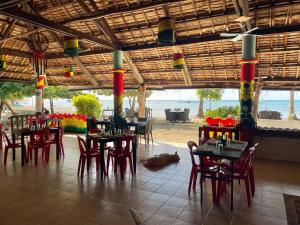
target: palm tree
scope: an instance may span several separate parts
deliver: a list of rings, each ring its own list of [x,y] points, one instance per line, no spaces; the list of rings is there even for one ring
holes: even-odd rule
[[[211,111],[211,105],[212,101],[217,101],[221,99],[224,91],[223,89],[199,89],[197,90],[196,91],[196,95],[198,96],[199,100],[198,117],[203,118],[204,116],[204,100],[209,100],[209,107]]]

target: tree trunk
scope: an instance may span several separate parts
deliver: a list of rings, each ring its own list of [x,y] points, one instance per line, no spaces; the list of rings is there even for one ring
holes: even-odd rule
[[[288,119],[293,120],[297,119],[295,112],[294,103],[294,92],[292,89],[290,92],[290,99],[289,110],[289,114]]]
[[[198,113],[198,117],[203,118],[204,116],[204,102],[203,98],[200,98],[199,106]]]
[[[130,113],[130,117],[133,118],[134,118],[134,114],[135,102],[135,97],[128,97],[129,103],[130,110],[129,108]]]
[[[0,121],[2,117],[2,115],[4,104],[3,100],[1,98],[0,103]],[[2,142],[1,141],[1,143],[2,143]]]
[[[54,114],[54,108],[53,99],[51,98],[49,98],[50,104],[50,110],[51,114]]]
[[[261,91],[263,84],[261,82],[257,82],[255,89],[255,94],[253,100],[253,118],[256,123],[257,121],[258,112],[259,100]]]
[[[8,102],[5,100],[3,100],[4,105],[6,105],[6,107],[13,113],[11,114],[15,114],[15,113],[9,102]]]
[[[211,106],[212,100],[209,100],[209,108],[211,112]]]
[[[143,118],[147,117],[146,114],[146,87],[143,85],[141,85],[138,90],[139,94],[137,99],[138,103],[138,116],[139,118]]]

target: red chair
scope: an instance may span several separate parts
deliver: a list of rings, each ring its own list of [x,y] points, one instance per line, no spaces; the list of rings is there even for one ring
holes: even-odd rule
[[[49,128],[45,128],[46,132],[47,140],[45,141],[47,148],[46,146],[45,157],[46,162],[49,162],[50,148],[51,145],[54,144],[56,145],[56,137],[53,133],[52,135]],[[59,130],[59,149],[60,149],[59,153],[60,157],[62,154],[63,158],[65,156],[64,151],[63,141],[64,127],[60,127]]]
[[[45,154],[47,147],[47,145],[45,141],[46,130],[44,129],[40,129],[42,130],[32,131],[29,137],[28,146],[27,156],[31,161],[32,157],[32,150],[34,150],[34,154],[35,166],[37,166],[38,154],[38,149],[42,149],[42,155],[46,155]]]
[[[250,177],[249,171],[250,173],[250,167],[253,156],[254,150],[255,152],[255,147],[253,147],[249,149],[242,155],[240,160],[237,164],[234,169],[233,179],[242,180],[244,180],[245,184],[246,191],[247,197],[247,201],[249,208],[251,205],[251,194]],[[219,172],[219,177],[221,180],[219,181],[218,186],[217,199],[219,200],[221,194],[225,191],[226,191],[226,181],[229,181],[231,178],[231,171],[230,171],[228,166],[222,166]]]
[[[255,182],[254,167],[253,168],[254,156],[255,150],[259,147],[259,143],[256,143],[254,146],[253,152],[251,158],[250,157],[249,168],[249,179],[251,187],[251,192],[252,196],[254,196],[255,190],[256,189],[255,186]]]
[[[132,154],[130,148],[132,140],[133,142],[133,137],[127,136],[129,137],[120,138],[120,140],[116,141],[116,145],[117,146],[108,148],[107,161],[107,168],[106,170],[108,173],[110,160],[112,157],[112,162],[114,166],[114,172],[117,172],[117,166],[119,163],[120,168],[121,178],[122,180],[124,178],[124,174],[126,170],[127,163],[126,159],[128,159],[129,164],[132,176],[134,174],[133,171]]]
[[[85,166],[87,160],[90,161],[93,156],[96,160],[96,168],[97,172],[99,170],[100,158],[100,152],[92,148],[89,152],[87,146],[87,145],[85,140],[79,136],[77,136],[80,151],[80,155],[78,167],[77,176],[81,175],[81,178],[83,178]]]
[[[197,164],[195,159],[194,157],[193,150],[194,148],[198,148],[198,146],[195,142],[191,141],[190,140],[187,144],[189,149],[190,157],[191,155],[192,167],[190,176],[190,180],[188,190],[189,196],[190,194],[190,192],[192,185],[195,192],[198,173],[202,173],[210,175],[212,178],[212,187],[213,200],[216,204],[217,203],[216,187],[216,180],[212,177],[215,177],[218,169],[218,165],[208,157],[205,157],[203,160],[204,165],[203,166],[204,171],[201,171],[201,167],[200,164]]]
[[[0,131],[1,133],[0,135],[2,135],[5,148],[4,149],[4,165],[6,165],[8,152],[9,149],[17,148],[21,148],[21,144],[19,143],[14,144],[10,141],[8,137],[4,131]],[[2,146],[2,143],[1,144]]]

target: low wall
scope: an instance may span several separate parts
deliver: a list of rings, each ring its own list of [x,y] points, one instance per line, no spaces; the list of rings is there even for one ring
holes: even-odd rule
[[[256,157],[259,158],[269,159],[276,160],[280,160],[300,163],[300,130],[282,129],[268,129],[260,128],[255,132],[254,143],[259,143],[261,144],[256,153]]]

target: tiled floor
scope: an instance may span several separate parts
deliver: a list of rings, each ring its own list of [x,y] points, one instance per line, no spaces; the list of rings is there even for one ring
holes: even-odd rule
[[[37,168],[32,164],[21,168],[19,160],[12,162],[10,154],[7,166],[3,167],[3,152],[0,152],[0,225],[44,225],[48,224],[63,225],[93,225],[97,224],[108,225],[129,225],[134,223],[129,213],[129,208],[135,209],[146,225],[188,225],[199,224],[212,225],[227,224],[242,225],[246,224],[279,225],[287,224],[286,220],[283,197],[283,192],[300,196],[300,164],[256,160],[256,174],[257,190],[253,199],[252,207],[248,208],[246,204],[246,196],[243,185],[235,184],[235,208],[232,213],[229,208],[229,194],[223,196],[219,207],[212,205],[210,186],[209,181],[205,181],[205,194],[204,205],[200,205],[199,185],[196,193],[192,193],[189,198],[187,191],[190,168],[190,161],[187,149],[184,144],[165,143],[158,142],[146,149],[143,144],[139,146],[139,157],[143,158],[161,152],[173,152],[177,151],[181,158],[180,162],[169,166],[159,171],[150,171],[138,164],[136,177],[128,174],[123,182],[119,177],[110,171],[110,175],[105,180],[101,181],[94,168],[81,180],[76,177],[78,157],[77,141],[75,135],[65,135],[65,149],[66,155],[65,160],[55,161],[53,151],[49,165],[43,164],[41,159]],[[18,151],[17,157],[21,156]]]

